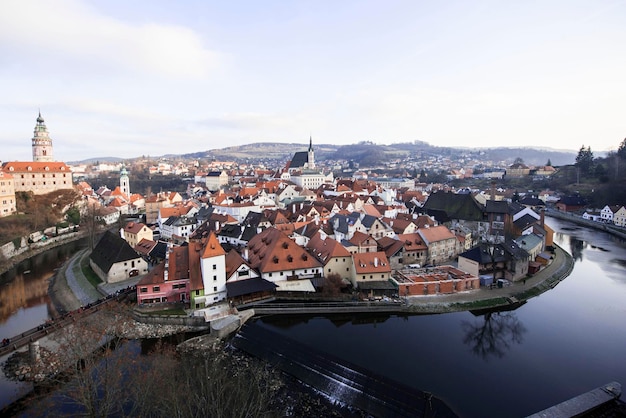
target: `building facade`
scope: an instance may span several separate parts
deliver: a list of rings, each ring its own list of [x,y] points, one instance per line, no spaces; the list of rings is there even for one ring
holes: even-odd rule
[[[16,200],[15,195],[14,180],[12,175],[0,170],[0,217],[9,216],[16,212]]]

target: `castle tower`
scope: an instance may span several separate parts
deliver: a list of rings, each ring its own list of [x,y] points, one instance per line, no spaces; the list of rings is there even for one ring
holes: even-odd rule
[[[120,191],[128,198],[130,198],[130,191],[129,178],[128,173],[125,167],[123,167],[120,173]]]
[[[49,136],[49,134],[40,112],[39,113],[34,131],[34,136],[32,139],[32,154],[34,162],[49,162],[54,161],[52,141]]]
[[[313,169],[315,168],[314,151],[312,143],[312,136],[310,136],[310,142],[308,152],[308,165],[307,163],[308,169]]]

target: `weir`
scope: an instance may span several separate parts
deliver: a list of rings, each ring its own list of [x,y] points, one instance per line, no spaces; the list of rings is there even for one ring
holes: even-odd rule
[[[267,361],[280,369],[321,392],[333,400],[359,409],[375,417],[453,417],[457,416],[444,402],[428,393],[414,389],[323,352],[316,350],[277,333],[266,329],[255,323],[249,323],[243,326],[232,342],[235,347]]]

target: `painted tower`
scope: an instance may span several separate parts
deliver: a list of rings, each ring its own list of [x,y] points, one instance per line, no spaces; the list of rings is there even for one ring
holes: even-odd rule
[[[130,191],[129,178],[128,173],[125,167],[123,167],[120,173],[120,190],[128,199],[131,196]]]
[[[312,143],[312,136],[310,136],[310,142],[308,152],[308,163],[307,165],[308,169],[313,169],[315,168],[314,151]]]
[[[52,140],[50,139],[48,131],[40,112],[39,113],[34,131],[34,136],[32,139],[32,154],[34,162],[49,162],[54,161]]]

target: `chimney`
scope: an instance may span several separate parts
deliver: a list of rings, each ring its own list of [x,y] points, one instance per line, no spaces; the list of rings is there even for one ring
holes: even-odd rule
[[[496,185],[495,181],[492,181],[491,186],[491,193],[490,200],[495,201],[495,197]]]
[[[249,261],[249,257],[248,248],[245,248],[243,251],[242,256],[243,254],[243,258],[246,262]]]
[[[542,208],[540,212],[540,224],[542,228],[544,227],[545,217],[545,208]]]
[[[374,257],[374,267],[378,267],[378,257]]]

